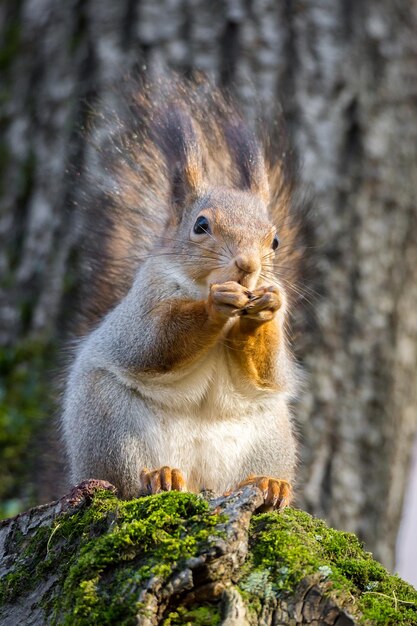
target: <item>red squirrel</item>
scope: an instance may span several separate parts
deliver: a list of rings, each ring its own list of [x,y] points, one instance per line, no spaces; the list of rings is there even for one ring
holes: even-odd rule
[[[93,191],[86,195],[86,247],[90,249],[88,293],[85,303],[87,325],[69,372],[64,402],[63,431],[73,481],[94,478],[111,481],[124,499],[171,489],[197,491],[208,489],[219,493],[252,483],[262,488],[266,508],[280,508],[290,503],[296,463],[296,445],[288,402],[297,388],[297,371],[289,344],[286,324],[303,258],[302,232],[303,226],[302,210],[297,203],[285,153],[272,160],[266,157],[266,147],[244,121],[236,107],[205,80],[191,82],[165,78],[141,87],[128,98],[123,112],[106,118],[98,134],[102,140],[88,184]]]

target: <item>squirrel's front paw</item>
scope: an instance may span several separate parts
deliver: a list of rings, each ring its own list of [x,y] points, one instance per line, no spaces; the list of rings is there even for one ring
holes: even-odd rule
[[[248,485],[255,485],[263,492],[264,502],[260,510],[263,512],[269,511],[275,509],[282,509],[290,504],[292,497],[292,487],[288,481],[264,476],[254,476],[252,475],[238,485],[238,489]]]
[[[280,290],[274,285],[261,287],[251,292],[251,296],[248,304],[240,314],[250,319],[261,321],[268,321],[274,318],[275,315],[282,305],[282,299]]]
[[[140,494],[142,495],[155,494],[164,491],[169,491],[173,490],[180,491],[186,491],[186,482],[181,471],[175,468],[173,469],[167,466],[166,466],[153,470],[143,469],[140,474]]]
[[[211,284],[208,300],[208,310],[210,315],[220,315],[226,318],[234,317],[242,314],[242,312],[248,305],[252,296],[251,292],[240,284],[234,281],[228,281],[221,284]]]

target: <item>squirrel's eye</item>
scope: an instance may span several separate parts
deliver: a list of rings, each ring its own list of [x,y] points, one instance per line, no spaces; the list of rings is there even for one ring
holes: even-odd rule
[[[193,232],[196,234],[206,234],[210,233],[210,229],[208,219],[204,216],[199,216],[196,221],[193,228]]]
[[[275,235],[272,244],[272,248],[274,251],[278,248],[280,241],[279,243],[279,239],[277,235]]]

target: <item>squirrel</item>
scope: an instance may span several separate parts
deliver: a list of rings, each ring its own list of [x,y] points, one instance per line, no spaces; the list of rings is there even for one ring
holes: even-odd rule
[[[289,346],[288,323],[304,258],[302,207],[297,201],[290,160],[284,149],[275,161],[267,156],[268,147],[246,123],[235,105],[205,79],[188,80],[170,77],[141,85],[126,96],[117,114],[101,114],[104,125],[97,124],[100,145],[93,150],[94,171],[90,172],[82,196],[85,212],[86,284],[83,335],[78,341],[66,384],[62,423],[72,482],[91,478],[104,479],[115,485],[121,497],[128,499],[165,490],[212,491],[219,494],[253,483],[263,491],[265,510],[287,506],[292,499],[297,453],[289,403],[297,388],[297,367]]]

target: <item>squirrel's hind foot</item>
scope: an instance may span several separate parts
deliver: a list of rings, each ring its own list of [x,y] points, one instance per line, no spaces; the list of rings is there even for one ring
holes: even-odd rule
[[[291,486],[288,481],[265,476],[257,476],[251,475],[239,484],[237,488],[241,488],[250,485],[255,485],[263,492],[264,502],[258,511],[262,512],[267,512],[273,510],[279,510],[284,508],[290,504],[293,495]]]
[[[163,491],[169,491],[173,490],[180,491],[186,491],[187,489],[185,478],[180,470],[172,467],[164,466],[158,469],[152,470],[145,468],[140,472],[140,481],[141,485],[140,490],[140,495],[147,495],[159,493]]]

